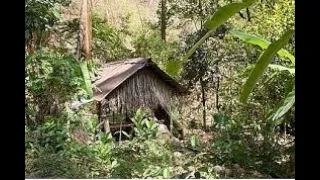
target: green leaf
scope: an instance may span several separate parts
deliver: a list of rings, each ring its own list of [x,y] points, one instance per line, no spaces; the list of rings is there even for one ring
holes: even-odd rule
[[[295,74],[295,68],[289,68],[284,66],[273,64],[269,64],[268,67],[275,70],[282,71],[288,71],[292,74]]]
[[[145,123],[148,129],[150,129],[150,128],[152,125],[152,121],[150,121],[146,119]]]
[[[86,61],[82,61],[81,63],[80,61],[80,66],[82,73],[85,84],[85,88],[90,97],[94,96],[93,95],[92,85],[91,80],[89,73],[88,67]]]
[[[229,117],[225,115],[220,113],[217,113],[213,115],[214,121],[216,124],[222,126],[220,125],[224,125],[229,121]]]
[[[170,75],[175,76],[179,73],[179,71],[181,68],[181,61],[169,61],[166,66],[166,73],[167,71]]]
[[[273,64],[269,64],[268,67],[274,70],[281,71],[288,71],[290,74],[295,75],[295,68],[293,67],[294,68],[289,68],[284,66]],[[245,68],[245,72],[246,72],[253,69],[255,66],[255,64],[251,64],[253,65],[250,65]],[[277,74],[277,72],[273,75],[269,76],[269,79],[271,79],[271,77]]]
[[[131,137],[127,132],[123,131],[122,130],[122,134],[126,136],[127,138],[131,138]]]
[[[191,145],[194,149],[195,148],[199,146],[199,136],[195,135],[194,134],[191,138]]]
[[[224,23],[235,14],[241,10],[250,6],[256,1],[254,0],[247,0],[240,3],[232,3],[225,6],[224,6],[215,12],[211,18],[205,22],[204,26],[210,30],[192,47],[187,53],[183,59],[182,62],[186,62],[187,60],[206,39],[210,37],[210,36],[218,27]]]
[[[163,177],[166,178],[170,178],[170,173],[168,168],[165,168],[163,171]]]
[[[215,12],[211,18],[205,22],[204,26],[209,29],[214,29],[218,27],[224,23],[235,14],[241,10],[250,6],[256,1],[254,0],[247,0],[240,3],[232,3],[220,8],[219,10]]]
[[[118,164],[117,160],[113,160],[115,161],[112,161],[111,166],[113,168],[117,167],[118,166],[120,165]]]
[[[287,44],[290,38],[294,35],[294,31],[293,30],[289,30],[278,40],[275,42],[269,45],[268,47],[263,53],[260,57],[254,68],[251,72],[248,79],[245,83],[241,91],[240,98],[240,102],[241,102],[245,103],[258,80],[260,76],[264,73],[265,70],[268,66],[271,60],[275,55],[283,46]]]
[[[247,43],[249,43],[251,44],[260,46],[262,49],[267,49],[267,48],[271,43],[271,42],[266,40],[261,37],[255,35],[244,33],[246,32],[235,31],[237,30],[234,30],[230,31],[231,35],[238,38]]]
[[[254,35],[243,32],[238,31],[234,30],[230,32],[232,36],[236,37],[247,43],[259,46],[260,47],[263,49],[267,49],[271,42],[261,37]],[[293,65],[295,64],[295,57],[290,53],[286,50],[284,49],[282,49],[278,51],[278,55],[282,58],[289,58]]]
[[[295,65],[295,57],[290,53],[286,50],[282,49],[279,51],[278,50],[278,54],[279,56],[284,58],[285,57],[291,60],[292,64]]]
[[[273,115],[272,120],[276,120],[280,118],[289,111],[292,106],[294,105],[295,101],[295,89],[293,89],[293,91],[288,94],[281,107],[277,110],[275,114]]]
[[[32,61],[33,56],[31,55],[27,55],[29,56],[25,57],[25,66],[28,66]]]

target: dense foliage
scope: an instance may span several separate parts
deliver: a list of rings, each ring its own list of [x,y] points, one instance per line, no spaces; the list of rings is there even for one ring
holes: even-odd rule
[[[213,0],[171,0],[154,2],[158,11],[153,11],[154,19],[142,14],[135,16],[129,13],[119,19],[121,25],[114,27],[107,18],[115,10],[96,8],[102,5],[92,4],[92,59],[85,64],[74,57],[79,29],[79,11],[67,15],[77,5],[75,1],[63,0],[27,0],[25,8],[25,44],[26,48],[25,63],[25,165],[26,177],[41,178],[225,178],[295,178],[295,172],[295,44],[294,37],[295,0],[259,1],[249,0],[245,1]],[[128,118],[134,126],[131,132],[123,130],[112,133],[102,131],[95,102],[91,99],[89,78],[95,79],[99,68],[103,63],[134,57],[150,57],[159,67],[178,80],[190,90],[189,94],[172,99],[172,107],[171,111],[173,122],[180,123],[184,131],[184,137],[174,138],[178,129],[174,129],[172,134],[150,113],[150,109],[139,109],[133,117]],[[139,17],[140,26],[133,28],[130,24],[132,17]],[[135,8],[152,8],[151,0],[149,6],[138,4]],[[88,65],[89,72],[85,72],[82,65]]]

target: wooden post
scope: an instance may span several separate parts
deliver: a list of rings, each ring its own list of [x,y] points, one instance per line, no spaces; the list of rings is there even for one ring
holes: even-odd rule
[[[100,101],[96,103],[96,109],[98,117],[98,122],[101,123],[102,122],[101,115],[101,102]]]
[[[120,131],[119,138],[119,143],[121,146],[122,134],[122,121],[121,119],[120,125],[120,129],[119,133]]]
[[[171,109],[170,105],[167,105],[163,106],[163,108],[166,112],[169,118],[170,126],[169,125],[169,130],[172,134],[173,130],[173,120],[171,114]]]
[[[105,133],[107,133],[111,132],[110,127],[109,119],[106,117],[104,124]]]

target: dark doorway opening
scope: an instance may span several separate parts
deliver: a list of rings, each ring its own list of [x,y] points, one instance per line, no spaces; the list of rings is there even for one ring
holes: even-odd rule
[[[171,118],[166,109],[166,108],[159,104],[155,110],[154,111],[154,116],[161,122],[166,125],[169,130],[170,130],[170,118]]]

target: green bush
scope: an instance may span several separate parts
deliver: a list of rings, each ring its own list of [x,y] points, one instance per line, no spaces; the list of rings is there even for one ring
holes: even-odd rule
[[[49,177],[58,178],[108,178],[110,174],[112,167],[116,165],[115,162],[111,161],[111,151],[114,147],[112,137],[108,134],[101,133],[95,134],[96,123],[94,119],[85,117],[82,111],[74,112],[69,109],[61,115],[56,117],[49,117],[42,125],[38,125],[35,129],[30,129],[26,127],[26,173],[35,172],[34,176],[41,178]],[[75,129],[80,130],[87,135],[86,142],[80,144],[72,135]]]
[[[147,113],[140,109],[138,109],[134,117],[131,119],[134,124],[134,129],[135,137],[143,139],[146,139],[155,138],[156,136],[158,126],[153,119],[151,119]]]
[[[71,99],[77,99],[81,97],[86,97],[88,96],[85,90],[85,86],[82,75],[82,72],[78,61],[72,57],[64,55],[48,49],[42,49],[25,57],[26,72],[25,83],[26,91],[25,89],[26,107],[26,123],[30,126],[43,123],[45,116],[60,114],[62,109],[61,105]]]
[[[246,168],[257,170],[265,174],[276,174],[280,177],[293,177],[294,167],[287,164],[292,164],[292,159],[294,163],[294,154],[288,151],[294,146],[289,144],[285,145],[278,143],[284,139],[280,134],[275,132],[275,125],[265,119],[263,120],[249,119],[247,113],[243,113],[232,117],[234,120],[223,114],[216,114],[214,117],[216,124],[216,132],[215,141],[212,147],[212,151],[216,158],[218,164],[238,164]],[[292,139],[288,139],[287,142],[293,141]],[[244,112],[244,109],[249,109],[245,106],[242,112]]]
[[[41,149],[37,157],[34,162],[34,165],[37,170],[35,175],[39,178],[82,178],[86,177],[86,173],[88,173],[88,169],[80,168],[77,164],[72,161],[70,156],[69,155],[62,152],[54,152],[53,150],[47,149]]]
[[[120,146],[113,150],[112,157],[116,157],[115,158],[119,165],[113,169],[111,177],[114,178],[146,178],[150,177],[155,178],[164,176],[163,171],[168,171],[164,169],[174,166],[173,165],[173,153],[171,147],[164,145],[160,143],[156,139],[143,141],[135,138],[131,141],[127,141],[123,142]]]

